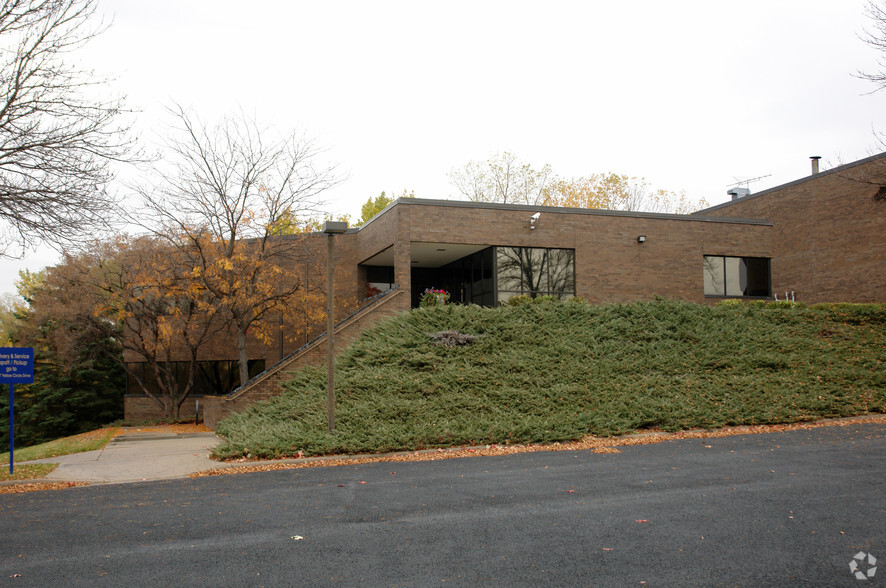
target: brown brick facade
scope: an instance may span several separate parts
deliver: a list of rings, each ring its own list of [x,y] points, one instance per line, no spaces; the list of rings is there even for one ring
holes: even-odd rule
[[[146,396],[127,395],[124,399],[124,412],[126,420],[132,423],[146,422],[155,421],[161,418],[163,413],[154,401]],[[201,416],[201,421],[204,413],[204,399],[199,397],[191,397],[186,398],[180,409],[180,419],[187,420],[193,420],[197,409],[197,403],[200,403],[199,409]]]
[[[409,220],[401,223],[395,258],[397,280],[407,279],[411,262],[408,249],[410,243],[441,243],[564,248],[575,249],[576,294],[593,303],[650,299],[658,295],[704,303],[702,260],[704,254],[714,254],[771,257],[772,251],[770,233],[772,228],[767,221],[625,213],[540,207],[484,205],[470,206],[462,202],[403,200],[386,214],[402,214]],[[536,230],[529,229],[530,216],[537,211],[541,213]],[[639,235],[647,236],[644,244],[637,241]]]
[[[809,303],[826,302],[879,302],[886,299],[886,199],[878,198],[881,186],[886,186],[886,153],[824,172],[769,190],[707,209],[696,214],[723,217],[765,218],[772,222],[772,290],[781,298],[785,291],[794,291],[797,300]]]

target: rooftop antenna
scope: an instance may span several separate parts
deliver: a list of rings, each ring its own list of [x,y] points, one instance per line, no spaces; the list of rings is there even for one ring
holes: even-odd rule
[[[751,192],[749,188],[750,183],[757,181],[770,176],[771,174],[743,180],[736,179],[736,183],[728,185],[727,195],[731,196],[733,201],[750,196]],[[742,183],[745,187],[740,187]]]
[[[734,177],[736,181],[735,183],[729,184],[728,183],[727,188],[737,187],[742,185],[749,190],[749,184],[766,178],[771,176],[773,174],[768,174],[760,176],[742,180]]]

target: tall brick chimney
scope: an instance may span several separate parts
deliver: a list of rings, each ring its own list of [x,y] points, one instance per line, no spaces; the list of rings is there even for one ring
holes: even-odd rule
[[[819,174],[819,161],[821,158],[821,156],[810,156],[811,164],[811,171],[812,175]]]

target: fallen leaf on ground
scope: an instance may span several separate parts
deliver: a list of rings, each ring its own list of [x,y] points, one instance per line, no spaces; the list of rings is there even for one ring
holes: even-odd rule
[[[869,423],[886,424],[886,414],[821,421],[776,425],[732,426],[714,430],[695,430],[672,433],[658,432],[614,438],[585,437],[580,440],[562,443],[474,447],[458,447],[445,450],[441,448],[427,452],[416,451],[407,455],[368,455],[356,457],[331,456],[325,459],[306,462],[289,463],[285,462],[269,462],[261,465],[232,467],[207,470],[190,474],[190,478],[312,467],[330,467],[385,462],[429,461],[445,458],[460,458],[533,452],[591,450],[600,453],[615,453],[619,451],[615,446],[627,446],[651,444],[689,439],[719,438],[737,435],[762,434],[811,429],[834,426],[849,426]]]

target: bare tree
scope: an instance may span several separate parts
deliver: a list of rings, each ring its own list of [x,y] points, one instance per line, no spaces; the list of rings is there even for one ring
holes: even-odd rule
[[[4,0],[0,6],[0,255],[6,256],[13,247],[25,249],[41,241],[61,246],[90,233],[90,229],[106,223],[113,203],[104,188],[113,176],[109,162],[124,158],[131,147],[125,128],[117,123],[123,104],[122,99],[98,100],[91,95],[95,88],[106,81],[66,63],[66,58],[101,32],[103,26],[91,27],[97,0]]]
[[[462,197],[475,202],[485,202],[583,208],[597,208],[627,211],[686,213],[705,206],[706,202],[692,203],[684,194],[661,189],[653,190],[645,179],[616,173],[597,174],[568,180],[557,177],[548,164],[537,170],[522,162],[513,154],[505,152],[496,155],[484,162],[471,161],[461,168],[452,170],[449,174],[450,181],[458,190]]]
[[[449,174],[450,181],[466,199],[476,202],[490,202],[508,204],[544,205],[547,199],[550,185],[553,180],[553,173],[549,165],[545,165],[539,170],[535,170],[528,164],[524,164],[513,154],[505,152],[496,155],[484,162],[471,161],[463,167],[452,170]]]
[[[871,0],[866,4],[865,15],[871,20],[871,28],[866,28],[861,39],[878,52],[877,63],[877,69],[871,72],[858,72],[858,76],[874,83],[876,87],[874,91],[878,91],[886,88],[886,7],[876,0]]]
[[[333,168],[315,165],[320,150],[296,133],[268,140],[272,132],[244,116],[226,118],[216,126],[207,126],[185,109],[178,107],[172,111],[179,125],[178,132],[167,140],[168,160],[157,169],[157,178],[151,188],[139,190],[148,216],[160,222],[152,229],[165,238],[187,264],[194,287],[205,291],[204,303],[226,319],[236,332],[241,385],[248,381],[247,332],[270,342],[272,330],[281,326],[272,320],[283,314],[302,316],[315,292],[304,273],[295,270],[310,262],[304,234],[293,234],[293,226],[308,220],[316,211],[320,194],[336,182]]]

